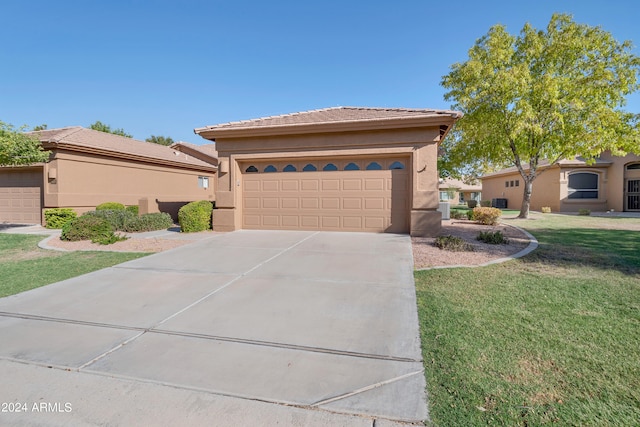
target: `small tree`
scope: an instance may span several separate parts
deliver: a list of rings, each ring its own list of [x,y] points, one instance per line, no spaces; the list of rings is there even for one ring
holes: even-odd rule
[[[125,132],[122,128],[116,129],[112,129],[111,126],[110,126],[99,121],[96,121],[96,122],[90,125],[90,129],[122,136],[130,138],[132,138],[132,135]]]
[[[151,135],[150,137],[145,140],[148,142],[154,143],[165,146],[169,146],[173,144],[174,140],[170,137],[159,136]]]
[[[27,165],[40,162],[44,162],[48,159],[49,155],[46,151],[43,151],[42,146],[38,138],[33,135],[24,133],[27,127],[26,125],[16,129],[11,125],[0,121],[0,166],[18,166]]]
[[[638,137],[638,116],[621,110],[626,101],[625,97],[638,89],[638,73],[640,69],[640,58],[631,53],[631,41],[617,42],[611,34],[600,28],[575,23],[569,15],[554,14],[545,32],[526,24],[518,37],[510,35],[502,25],[496,25],[471,48],[467,62],[452,64],[450,73],[442,78],[442,86],[449,90],[444,99],[455,102],[454,107],[465,114],[456,124],[457,130],[442,148],[446,151],[445,160],[441,164],[451,167],[472,161],[489,170],[496,167],[515,166],[524,179],[524,193],[519,218],[528,218],[533,182],[541,172],[539,167],[544,159],[552,166],[563,159],[581,156],[591,162],[604,151],[609,150],[615,155],[623,155],[629,152],[640,152]]]

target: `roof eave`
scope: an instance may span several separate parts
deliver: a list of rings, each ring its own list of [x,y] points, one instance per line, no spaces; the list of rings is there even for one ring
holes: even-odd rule
[[[442,113],[419,117],[386,118],[382,119],[356,120],[333,122],[264,126],[254,126],[230,128],[212,126],[193,129],[195,133],[206,139],[213,141],[217,138],[235,138],[301,134],[316,133],[328,133],[358,131],[370,131],[391,129],[425,127],[447,125],[449,130],[461,114],[457,112]]]

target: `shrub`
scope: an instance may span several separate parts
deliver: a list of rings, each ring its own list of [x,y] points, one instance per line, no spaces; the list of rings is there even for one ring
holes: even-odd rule
[[[480,206],[483,207],[491,207],[491,200],[482,200],[484,201],[480,201]]]
[[[110,224],[111,224],[114,230],[124,230],[127,223],[135,219],[136,217],[133,213],[123,210],[104,209],[102,210],[98,210],[85,213],[83,216],[87,215],[101,218],[105,220]]]
[[[129,206],[126,206],[125,210],[132,213],[137,216],[139,215],[139,206],[137,205],[133,205]]]
[[[545,207],[541,207],[541,212],[544,213],[551,213],[551,208],[546,206]]]
[[[589,216],[591,215],[591,211],[588,209],[580,209],[578,213],[579,215],[584,216]]]
[[[173,226],[173,221],[170,215],[164,212],[160,212],[154,213],[145,214],[141,216],[132,218],[130,221],[125,224],[122,231],[131,232],[139,232],[152,231],[166,229]]]
[[[211,219],[213,207],[212,203],[205,200],[188,203],[188,204],[180,208],[178,214],[178,218],[182,233],[183,232],[197,232],[211,229]]]
[[[450,212],[450,218],[453,219],[467,219],[467,212],[471,212],[457,209],[452,209]]]
[[[55,229],[59,229],[63,227],[66,223],[76,218],[77,216],[76,212],[70,208],[51,208],[44,211],[45,220],[46,228]]]
[[[435,239],[434,245],[440,249],[458,252],[463,251],[473,251],[473,246],[466,242],[462,238],[450,235],[440,236]]]
[[[65,224],[62,228],[61,239],[71,241],[90,240],[94,243],[105,244],[110,244],[127,238],[115,235],[113,226],[106,220],[94,215],[84,215]]]
[[[478,236],[477,235],[477,240],[490,244],[507,244],[508,240],[501,231],[496,231],[494,232],[488,231],[484,232],[480,232]]]
[[[475,220],[475,217],[474,210],[468,210],[466,213],[466,215],[467,219],[471,221]]]
[[[482,224],[487,225],[496,225],[498,222],[498,218],[502,215],[502,211],[500,209],[488,207],[477,207],[473,209],[473,216],[474,220]]]
[[[106,202],[96,206],[96,211],[103,210],[125,210],[125,206],[123,204],[115,202]]]
[[[467,206],[472,209],[476,207],[477,207],[478,203],[477,200],[471,200],[467,201]]]

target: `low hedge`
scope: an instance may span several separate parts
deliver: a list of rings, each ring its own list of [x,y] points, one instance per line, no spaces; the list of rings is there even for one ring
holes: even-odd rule
[[[130,206],[126,206],[125,210],[130,212],[136,215],[137,217],[139,214],[139,206],[137,205],[132,205]]]
[[[212,227],[212,215],[213,205],[210,201],[202,200],[189,203],[180,208],[178,214],[178,218],[182,233],[183,232],[196,232],[210,230]]]
[[[96,206],[96,211],[103,210],[125,210],[125,206],[123,204],[116,202],[106,202]]]
[[[138,217],[131,212],[123,209],[103,209],[85,213],[84,215],[93,216],[101,218],[105,220],[111,224],[114,230],[124,230],[126,224]]]
[[[65,224],[74,219],[77,218],[77,214],[73,209],[69,208],[52,208],[44,210],[46,228],[54,229],[58,229],[62,228]]]
[[[136,216],[124,225],[121,231],[130,232],[142,232],[166,229],[170,228],[174,224],[170,214],[163,212],[159,212],[157,213],[151,213],[140,216]]]
[[[126,237],[115,235],[113,226],[106,220],[94,215],[83,215],[67,223],[62,227],[61,238],[63,240],[71,241],[90,240],[94,243],[105,244],[103,245],[114,243],[122,240],[126,240]]]

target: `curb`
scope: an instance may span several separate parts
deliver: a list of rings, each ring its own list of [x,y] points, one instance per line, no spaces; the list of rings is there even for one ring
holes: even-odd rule
[[[38,247],[42,249],[49,250],[64,252],[71,252],[69,250],[48,245],[48,242],[54,238],[60,238],[60,232],[58,232],[38,242]]]
[[[521,228],[511,224],[501,223],[503,225],[515,228],[525,234],[530,241],[528,246],[522,250],[510,256],[489,261],[481,264],[471,265],[462,265],[440,266],[428,267],[416,269],[414,271],[423,271],[439,269],[464,268],[474,268],[483,267],[506,262],[515,259],[523,257],[535,250],[539,245],[539,243],[535,237],[527,231]]]

